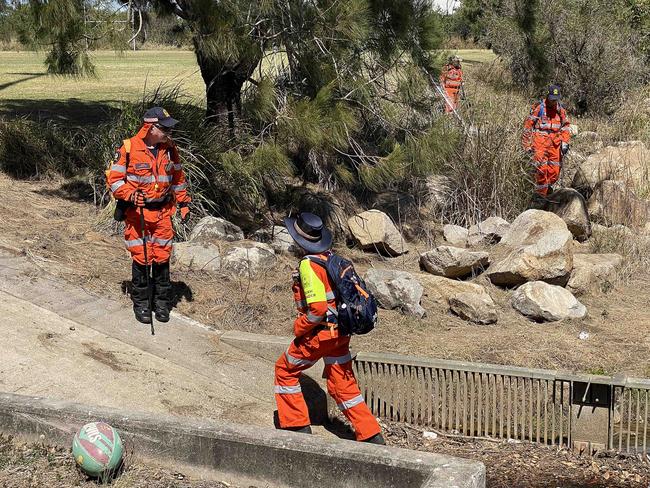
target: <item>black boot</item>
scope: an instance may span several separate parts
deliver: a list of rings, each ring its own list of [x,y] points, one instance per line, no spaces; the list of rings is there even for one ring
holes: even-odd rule
[[[156,320],[162,322],[168,322],[170,318],[171,302],[172,286],[170,280],[170,273],[169,262],[157,264],[153,264],[154,292],[154,310]]]
[[[363,442],[381,445],[385,445],[385,441],[382,434],[380,433],[379,433],[367,439],[363,440]]]
[[[147,285],[147,280],[146,275],[147,271],[145,266],[133,261],[132,266],[132,283],[131,298],[133,302],[133,308],[136,320],[147,325],[151,323],[151,314],[149,302],[149,291]]]

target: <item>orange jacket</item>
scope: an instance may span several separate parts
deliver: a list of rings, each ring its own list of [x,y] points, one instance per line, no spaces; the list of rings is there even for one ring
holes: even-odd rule
[[[525,151],[533,149],[535,145],[539,144],[559,146],[561,142],[569,143],[570,139],[570,122],[564,108],[558,104],[558,109],[552,114],[547,110],[545,100],[541,100],[532,107],[529,115],[524,122],[524,130],[522,136],[522,145]]]
[[[136,190],[143,191],[146,203],[168,202],[169,207],[179,203],[187,204],[192,200],[187,192],[187,185],[177,149],[175,145],[160,145],[156,158],[146,146],[144,140],[152,124],[145,123],[136,136],[130,138],[131,147],[129,153],[129,163],[127,168],[127,152],[123,144],[119,149],[117,156],[108,173],[107,181],[114,198],[128,201]]]
[[[294,272],[292,289],[296,306],[298,310],[298,316],[294,322],[294,333],[296,337],[303,336],[317,327],[321,326],[326,337],[331,338],[339,337],[337,326],[335,294],[326,270],[321,266],[311,261],[306,256],[301,262],[299,268]],[[327,261],[329,253],[314,255],[314,257]]]
[[[460,90],[463,83],[463,77],[461,68],[457,68],[451,64],[449,64],[444,67],[442,72],[440,76],[440,83],[443,88],[448,88],[456,90]]]

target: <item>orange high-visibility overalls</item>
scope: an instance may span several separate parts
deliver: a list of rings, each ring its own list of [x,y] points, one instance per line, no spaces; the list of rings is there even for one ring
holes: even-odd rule
[[[536,186],[536,191],[539,195],[546,196],[551,186],[559,179],[562,161],[561,146],[563,142],[568,144],[570,140],[570,123],[564,108],[559,103],[554,113],[548,111],[545,100],[541,100],[532,107],[530,114],[525,121],[522,137],[522,145],[525,151],[532,151],[535,168]]]
[[[449,64],[444,67],[440,77],[440,83],[442,87],[446,92],[449,103],[445,102],[445,112],[449,113],[457,109],[460,97],[460,94],[463,83],[462,68],[456,68],[453,64]]]
[[[174,145],[160,145],[156,157],[147,146],[143,140],[153,124],[145,123],[136,136],[129,139],[130,149],[121,146],[108,174],[107,182],[115,199],[130,200],[135,191],[139,190],[144,193],[145,201],[144,213],[147,238],[147,252],[150,263],[165,263],[169,261],[172,249],[173,231],[171,217],[175,213],[177,205],[188,205],[191,199],[187,192],[187,186],[177,150]],[[125,233],[125,244],[132,256],[133,260],[140,264],[144,264],[144,248],[139,209],[132,206],[126,210]]]
[[[326,271],[323,267],[311,261],[306,257],[301,262],[298,270],[294,274],[293,293],[298,312],[294,325],[295,338],[285,353],[280,356],[275,365],[275,396],[277,404],[280,428],[297,428],[307,426],[311,424],[299,381],[300,373],[313,365],[322,358],[325,364],[325,372],[328,392],[335,400],[339,408],[352,424],[355,430],[357,440],[366,440],[381,432],[380,426],[365,402],[357,384],[352,368],[352,358],[349,347],[350,336],[340,336],[336,324],[336,305],[335,294]],[[327,261],[329,253],[313,256]]]

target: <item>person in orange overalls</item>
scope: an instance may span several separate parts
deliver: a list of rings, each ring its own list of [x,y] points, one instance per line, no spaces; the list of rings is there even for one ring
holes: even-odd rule
[[[546,197],[552,190],[552,185],[558,181],[560,175],[563,159],[569,149],[570,136],[570,123],[565,110],[560,103],[560,87],[556,85],[551,85],[548,90],[546,98],[536,103],[532,108],[524,123],[524,130],[522,136],[522,146],[532,157],[535,168],[536,190],[537,196]]]
[[[385,444],[380,426],[368,407],[359,389],[352,368],[352,358],[349,347],[351,336],[339,334],[336,313],[336,293],[324,267],[309,260],[310,255],[325,261],[331,256],[332,235],[317,215],[302,212],[298,218],[286,218],[284,222],[289,233],[299,247],[301,259],[299,267],[293,274],[293,295],[299,313],[294,322],[294,339],[285,353],[280,356],[275,365],[275,395],[278,411],[279,428],[311,434],[311,423],[299,380],[301,372],[309,368],[322,358],[325,364],[328,392],[335,400],[339,408],[354,427],[357,440],[371,443]]]
[[[441,86],[445,91],[447,98],[445,102],[445,113],[450,113],[457,109],[463,87],[463,75],[461,65],[462,58],[454,56],[449,58],[448,64],[444,67],[440,76],[440,82]]]
[[[167,111],[160,107],[153,107],[144,114],[144,124],[135,136],[125,141],[116,153],[115,159],[108,173],[108,184],[115,199],[131,202],[126,211],[124,238],[126,246],[132,257],[132,298],[135,317],[140,323],[151,324],[151,314],[147,284],[147,264],[152,266],[153,288],[153,303],[156,320],[163,322],[169,321],[172,288],[170,280],[169,263],[174,235],[171,218],[179,207],[182,220],[188,219],[190,198],[178,151],[172,139],[172,129],[178,121],[172,118]],[[142,233],[140,212],[144,212],[145,229]],[[145,263],[144,247],[146,243],[149,263]]]

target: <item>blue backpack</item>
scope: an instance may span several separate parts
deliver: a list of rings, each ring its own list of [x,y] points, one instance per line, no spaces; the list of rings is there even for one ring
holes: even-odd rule
[[[365,334],[373,330],[378,319],[377,304],[375,297],[369,292],[365,283],[356,272],[351,262],[333,253],[326,261],[314,256],[307,256],[309,260],[323,267],[326,271],[335,288],[337,304],[337,314],[339,331],[343,335],[358,335]]]

